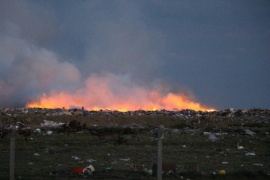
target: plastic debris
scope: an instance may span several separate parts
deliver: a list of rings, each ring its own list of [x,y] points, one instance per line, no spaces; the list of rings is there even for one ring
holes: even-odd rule
[[[222,175],[226,174],[226,172],[223,168],[222,170],[220,170],[219,169],[218,174]]]
[[[256,133],[248,129],[246,129],[245,132],[246,135],[251,135],[253,138],[253,135],[257,134]]]
[[[112,170],[112,167],[108,167],[104,170],[108,171]]]
[[[253,152],[249,152],[244,155],[248,156],[255,156],[255,153]]]
[[[40,134],[41,134],[41,130],[42,129],[39,128],[35,129],[35,132],[39,133]]]
[[[57,167],[65,167],[65,165],[63,164],[57,164]]]
[[[34,156],[40,156],[40,154],[38,153],[34,153]]]
[[[259,163],[253,163],[254,166],[263,166],[263,164]]]
[[[244,149],[244,147],[239,145],[239,143],[238,141],[237,148],[238,149]]]
[[[48,135],[52,135],[53,133],[53,131],[47,131],[46,135],[47,134]]]
[[[89,160],[85,160],[90,163],[97,161],[93,159],[87,159]]]
[[[129,158],[121,158],[118,160],[125,161],[129,161],[131,159]]]
[[[208,139],[212,142],[214,142],[218,139],[214,134],[210,134],[208,137]]]
[[[203,132],[204,135],[210,135],[212,133],[208,132]]]
[[[151,169],[146,169],[145,167],[144,173],[145,171],[148,175],[152,175],[153,174],[153,170]]]
[[[93,165],[90,165],[88,166],[83,169],[83,173],[88,175],[92,175],[95,171],[95,169]]]
[[[59,127],[65,123],[59,123],[52,121],[44,120],[44,123],[39,124],[43,127]]]
[[[80,158],[76,156],[72,156],[72,159],[76,160],[80,160]]]
[[[83,167],[74,167],[70,170],[73,172],[77,173],[82,174],[84,169]]]

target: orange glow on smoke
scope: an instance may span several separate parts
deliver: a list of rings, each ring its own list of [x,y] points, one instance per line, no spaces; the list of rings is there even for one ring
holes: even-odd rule
[[[132,111],[141,109],[146,110],[159,110],[163,109],[170,110],[176,109],[180,110],[183,109],[187,109],[207,111],[212,111],[216,109],[204,106],[181,93],[173,93],[168,91],[161,87],[156,87],[153,89],[147,89],[142,87],[136,86],[118,79],[114,77],[101,77],[96,75],[92,75],[85,83],[85,87],[78,90],[74,93],[64,92],[53,92],[49,94],[44,94],[39,97],[33,101],[27,103],[26,106],[32,108],[36,107],[43,108],[61,108],[65,107],[67,109],[84,107],[87,110],[101,110],[99,109],[108,110],[116,110],[124,112],[127,111]]]
[[[132,99],[121,99],[116,97],[112,99],[107,103],[95,104],[93,100],[96,100],[96,97],[82,97],[63,92],[60,93],[53,93],[49,95],[44,94],[35,101],[27,103],[27,107],[52,108],[60,108],[64,107],[68,109],[73,108],[79,108],[83,107],[87,110],[95,110],[97,111],[101,109],[113,110],[117,110],[122,112],[138,110],[138,109],[149,110],[153,111],[163,109],[171,110],[176,109],[190,109],[198,111],[198,110],[207,111],[213,111],[216,109],[206,107],[197,102],[192,101],[186,97],[180,94],[168,93],[163,96],[154,92],[151,93],[156,95],[148,97],[148,99],[143,99],[140,101],[132,101]],[[109,98],[104,95],[104,101]],[[135,97],[139,99],[141,97]]]

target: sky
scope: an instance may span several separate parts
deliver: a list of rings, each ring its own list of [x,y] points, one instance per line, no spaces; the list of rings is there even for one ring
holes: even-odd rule
[[[43,96],[50,97],[54,95],[59,96],[64,93],[82,99],[78,94],[83,94],[89,102],[99,98],[96,102],[103,103],[104,107],[120,99],[136,101],[144,102],[143,97],[147,97],[147,93],[159,89],[161,94],[170,92],[183,94],[191,99],[204,105],[218,109],[235,108],[270,108],[270,0],[206,0],[202,1],[190,0],[172,0],[168,1],[158,0],[64,0],[0,0],[0,107],[24,107],[27,103]],[[109,88],[110,92],[103,89]]]

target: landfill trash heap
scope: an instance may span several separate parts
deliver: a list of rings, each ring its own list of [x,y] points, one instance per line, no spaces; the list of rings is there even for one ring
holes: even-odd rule
[[[175,124],[182,122],[186,123],[187,127],[197,128],[203,124],[211,125],[217,123],[222,124],[237,123],[241,125],[249,124],[260,124],[264,126],[270,123],[270,109],[235,109],[233,108],[208,112],[206,111],[196,111],[188,109],[178,110],[177,109],[171,110],[161,110],[151,111],[141,110],[121,112],[114,110],[110,110],[88,111],[83,109],[65,109],[27,108],[2,108],[0,111],[0,126],[3,131],[5,127],[10,127],[10,124],[19,122],[30,126],[34,126],[39,133],[42,130],[36,127],[46,129],[48,134],[53,133],[49,130],[68,133],[86,130],[90,130],[93,135],[99,135],[99,133],[104,133],[100,126],[112,129],[122,131],[125,129],[125,133],[139,129],[156,128],[162,123],[166,123],[171,120]],[[122,120],[122,122],[118,122],[118,118]],[[241,132],[245,134],[250,132]],[[149,118],[152,120],[150,124]],[[205,131],[207,131],[207,127],[205,127]],[[115,122],[111,120],[116,119]],[[164,120],[162,122],[157,120]],[[130,118],[132,122],[129,121]]]
[[[92,110],[88,111],[83,109],[67,109],[69,110],[59,108],[55,109],[39,108],[0,108],[1,116],[7,116],[16,118],[21,115],[28,114],[42,114],[48,116],[66,115],[85,116],[90,116],[96,114],[104,114],[114,116],[124,115],[133,116],[137,115],[141,116],[144,115],[157,116],[161,115],[166,116],[184,117],[189,118],[202,117],[206,116],[209,117],[255,117],[264,118],[270,116],[270,109],[262,109],[258,108],[252,109],[236,109],[232,108],[228,109],[212,111],[195,111],[190,109],[186,109],[178,110],[177,109],[171,110],[164,110],[166,109],[158,110],[141,110],[141,109],[133,111],[129,111],[123,112],[115,110],[102,110],[96,111]]]

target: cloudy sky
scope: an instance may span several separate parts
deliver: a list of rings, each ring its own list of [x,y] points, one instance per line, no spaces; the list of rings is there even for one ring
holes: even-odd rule
[[[71,94],[86,91],[90,81],[96,83],[98,87],[102,88],[97,79],[101,81],[110,81],[112,91],[122,92],[123,97],[131,87],[143,87],[147,89],[155,88],[157,83],[173,92],[183,92],[202,104],[220,109],[231,108],[270,108],[270,0],[207,0],[203,1],[189,0],[180,1],[176,0],[165,1],[159,0],[113,0],[107,1],[95,0],[0,0],[0,107],[22,107],[29,101],[45,94],[56,93],[64,91]]]

